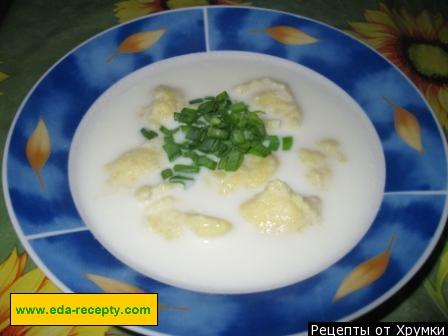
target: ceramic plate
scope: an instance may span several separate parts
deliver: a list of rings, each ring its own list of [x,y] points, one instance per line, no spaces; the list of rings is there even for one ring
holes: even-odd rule
[[[351,320],[373,309],[392,295],[412,277],[427,258],[438,240],[446,221],[447,171],[446,142],[432,112],[413,84],[389,62],[370,48],[347,35],[326,25],[300,16],[263,9],[218,6],[169,11],[135,20],[113,28],[90,39],[65,56],[44,75],[27,96],[20,108],[9,133],[3,161],[3,175],[5,198],[12,222],[23,244],[36,263],[59,287],[68,292],[103,292],[106,282],[118,281],[128,285],[128,289],[159,293],[161,308],[158,327],[134,327],[136,331],[147,334],[206,335],[281,335],[302,333],[306,331],[308,321]],[[379,136],[385,160],[386,174],[384,192],[379,210],[371,226],[355,247],[328,268],[302,281],[276,289],[244,294],[213,294],[176,287],[148,277],[121,262],[99,243],[81,218],[73,200],[68,177],[68,162],[72,139],[80,122],[90,107],[105,91],[122,78],[142,68],[169,58],[196,53],[212,53],[217,51],[237,51],[269,55],[295,63],[323,76],[346,92],[363,110]],[[160,35],[158,39],[149,38],[141,32],[156,32]],[[36,147],[26,146],[32,141]]]

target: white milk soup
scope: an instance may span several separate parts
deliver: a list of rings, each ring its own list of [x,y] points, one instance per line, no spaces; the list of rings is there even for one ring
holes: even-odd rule
[[[361,108],[342,90],[327,79],[300,65],[274,57],[244,52],[212,52],[175,57],[143,68],[122,79],[109,89],[92,105],[77,129],[70,153],[69,168],[70,185],[79,212],[98,240],[120,260],[150,277],[182,288],[215,293],[248,293],[281,287],[307,278],[329,267],[352,249],[367,231],[377,212],[382,198],[385,179],[384,158],[377,134]]]

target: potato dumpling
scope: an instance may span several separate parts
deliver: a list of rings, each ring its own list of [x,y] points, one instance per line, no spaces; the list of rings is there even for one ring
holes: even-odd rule
[[[328,181],[332,175],[332,169],[331,169],[326,155],[322,152],[317,150],[307,148],[303,148],[299,150],[299,157],[302,163],[308,168],[305,176],[310,183],[316,187],[323,188],[327,185]]]
[[[146,217],[146,222],[153,232],[159,235],[168,240],[173,240],[178,238],[182,235],[184,230],[183,221],[184,214],[182,212],[170,210],[171,211],[163,211]]]
[[[216,237],[224,235],[232,229],[232,224],[225,220],[218,218],[204,215],[200,214],[185,214],[185,220],[189,228],[197,235],[205,238],[212,237]]]
[[[185,104],[184,99],[174,90],[165,86],[161,86],[156,88],[154,92],[154,99],[149,107],[147,112],[149,125],[152,127],[158,127],[166,121],[170,121],[173,119],[174,113],[182,109]]]
[[[301,162],[308,168],[305,176],[311,184],[322,189],[326,187],[333,174],[333,168],[334,158],[340,162],[345,162],[347,159],[345,155],[341,150],[339,142],[333,139],[323,139],[318,142],[319,150],[308,148],[303,148],[299,150],[299,157]]]
[[[195,213],[186,213],[174,210],[168,210],[158,207],[160,211],[146,217],[146,221],[150,228],[157,234],[168,240],[176,239],[181,237],[184,231],[184,227],[186,226],[195,234],[200,237],[206,238],[219,237],[229,232],[232,228],[232,224],[225,220],[218,218]]]
[[[317,187],[322,189],[326,187],[328,183],[328,181],[331,177],[333,174],[333,172],[328,165],[324,165],[323,166],[311,168],[306,172],[305,176],[311,184]]]
[[[322,165],[326,163],[326,155],[319,151],[306,148],[303,148],[299,150],[299,157],[302,162],[309,167],[317,167]]]
[[[283,94],[286,92],[269,91],[260,94],[256,96],[251,101],[258,106],[263,110],[271,114],[276,117],[278,117],[285,121],[285,125],[289,126],[289,128],[297,128],[300,123],[300,112],[292,97],[292,96]]]
[[[244,100],[267,113],[267,118],[281,119],[288,128],[293,129],[297,128],[300,124],[301,116],[301,112],[289,88],[284,84],[268,78],[261,78],[244,83],[237,86],[232,91],[238,99]]]
[[[156,213],[164,211],[166,211],[173,208],[176,202],[178,201],[176,197],[172,196],[165,196],[147,205],[145,209],[147,213]]]
[[[213,171],[207,176],[207,180],[222,194],[227,194],[242,188],[254,188],[262,185],[270,179],[276,171],[278,164],[277,160],[273,154],[264,158],[252,155],[246,155],[240,168],[234,172],[228,172],[220,170]]]
[[[154,200],[165,195],[179,187],[179,185],[172,183],[164,182],[154,185],[145,185],[138,188],[135,192],[135,198],[140,201],[143,202],[153,201]]]
[[[326,153],[330,155],[334,155],[337,159],[339,162],[343,162],[347,161],[347,157],[346,156],[342,151],[339,142],[333,139],[324,139],[320,141],[319,140],[318,146]]]
[[[287,184],[279,180],[274,180],[269,182],[264,191],[260,192],[251,199],[242,204],[240,208],[243,217],[250,223],[255,224],[262,233],[283,233],[299,231],[318,222],[320,215],[320,200],[314,197],[308,198],[293,192]]]
[[[153,147],[140,147],[126,152],[110,163],[106,164],[105,168],[109,175],[107,181],[109,185],[121,187],[132,187],[142,176],[160,169],[162,157],[161,150]]]

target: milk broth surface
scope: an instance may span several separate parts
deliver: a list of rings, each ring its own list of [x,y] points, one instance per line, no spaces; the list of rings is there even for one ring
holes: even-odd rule
[[[354,247],[368,229],[376,214],[382,198],[385,178],[384,158],[377,134],[361,109],[344,91],[323,77],[297,64],[269,56],[239,52],[213,52],[183,56],[162,61],[139,70],[121,80],[102,95],[87,112],[75,135],[70,154],[69,168],[70,186],[79,212],[98,240],[120,260],[148,276],[173,285],[195,290],[222,293],[241,293],[273,289],[305,279],[325,269],[342,257]],[[104,166],[129,149],[137,147],[144,142],[139,130],[147,124],[141,111],[151,103],[151,92],[160,85],[171,87],[183,93],[187,100],[218,93],[257,78],[270,78],[288,85],[302,111],[301,124],[296,132],[282,127],[274,134],[295,136],[292,150],[275,152],[278,162],[278,168],[273,177],[287,183],[291,189],[305,196],[318,196],[322,202],[321,222],[300,232],[270,235],[260,233],[255,226],[245,221],[239,210],[240,205],[263,190],[264,186],[253,189],[242,189],[226,195],[218,193],[206,180],[207,169],[202,169],[189,188],[177,187],[173,195],[178,199],[176,210],[194,212],[227,220],[233,224],[233,230],[221,237],[206,239],[197,236],[187,230],[179,239],[167,240],[149,230],[144,218],[145,206],[134,197],[133,190],[113,190],[107,187]],[[345,163],[332,165],[332,176],[325,189],[316,188],[305,177],[308,168],[299,159],[299,148],[315,148],[320,140],[329,138],[337,140],[346,157]],[[161,182],[160,173],[155,173],[139,184],[156,184]],[[168,166],[168,160],[164,157],[162,166]]]

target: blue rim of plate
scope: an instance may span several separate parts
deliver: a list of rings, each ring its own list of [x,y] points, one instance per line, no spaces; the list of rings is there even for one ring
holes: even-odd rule
[[[57,286],[67,292],[102,292],[101,288],[85,276],[90,273],[123,282],[149,292],[158,292],[160,304],[185,309],[160,310],[158,327],[128,327],[135,331],[147,334],[206,335],[264,334],[277,335],[306,333],[308,321],[351,320],[373,309],[397,292],[418,270],[430,255],[442,232],[447,218],[447,145],[442,130],[420,92],[400,70],[369,46],[326,24],[294,14],[266,9],[238,6],[211,6],[186,8],[154,14],[116,26],[93,37],[71,51],[46,72],[31,90],[21,105],[8,134],[3,160],[4,197],[12,223],[22,243],[35,262]],[[132,72],[157,61],[186,54],[227,50],[247,51],[280,57],[300,64],[326,77],[347,92],[363,109],[379,135],[386,162],[386,183],[381,207],[368,232],[352,250],[333,265],[318,274],[292,285],[268,291],[248,294],[209,294],[173,287],[140,274],[119,261],[98,243],[80,218],[70,193],[67,170],[71,140],[82,117],[98,97],[114,83]],[[43,190],[25,155],[26,143],[41,118],[45,122],[51,142],[51,155],[41,171],[46,186]],[[334,301],[337,290],[353,270],[385,251],[390,252],[386,269],[376,280]],[[394,110],[384,100],[384,96],[416,117],[424,151],[418,151],[402,139],[394,127]],[[111,63],[105,62],[125,38],[133,34],[162,28],[166,30],[160,40],[143,52],[117,54]],[[262,32],[273,26],[288,26],[298,29],[315,38],[317,42],[305,45],[287,45]],[[392,240],[392,249],[386,249]]]

